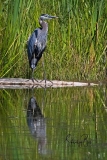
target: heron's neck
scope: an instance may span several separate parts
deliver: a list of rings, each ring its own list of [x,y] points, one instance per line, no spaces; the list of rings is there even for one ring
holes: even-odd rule
[[[48,25],[47,22],[46,22],[42,20],[39,21],[39,22],[42,29],[46,31],[47,33],[48,29]]]

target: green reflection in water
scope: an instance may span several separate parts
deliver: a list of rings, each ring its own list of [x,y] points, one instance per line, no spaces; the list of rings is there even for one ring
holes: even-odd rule
[[[35,159],[39,160],[42,159],[49,159],[66,160],[70,159],[74,160],[76,159],[80,160],[95,159],[102,159],[107,158],[107,153],[106,149],[107,143],[106,144],[107,138],[107,106],[106,93],[107,91],[105,87],[74,87],[70,88],[62,88],[54,89],[50,88],[46,89],[39,89],[29,90],[9,90],[11,89],[4,90],[0,90],[1,99],[0,102],[0,155],[0,159],[18,160],[28,160]],[[41,114],[45,120],[44,124],[45,122],[46,138],[42,137],[42,139],[37,137],[37,125],[39,125],[39,121],[33,119],[32,124],[34,121],[35,130],[36,130],[34,134],[32,134],[27,122],[27,112],[29,101],[32,96],[34,97],[37,103],[40,110]],[[41,131],[39,127],[38,135]],[[32,116],[34,111],[30,112]]]

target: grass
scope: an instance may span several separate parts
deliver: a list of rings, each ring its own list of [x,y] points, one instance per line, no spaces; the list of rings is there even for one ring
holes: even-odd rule
[[[37,0],[36,2],[33,0],[28,0],[27,2],[24,0],[10,1],[12,0],[3,0],[0,5],[1,9],[0,19],[2,23],[0,26],[0,48],[1,52],[0,53],[1,57],[0,62],[0,77],[17,77],[30,78],[31,74],[29,67],[26,50],[26,43],[29,36],[35,28],[39,26],[38,22],[38,18],[41,13],[47,13],[53,15],[57,15],[60,19],[48,21],[49,25],[49,29],[48,38],[47,48],[44,55],[45,57],[45,66],[47,74],[47,79],[73,80],[93,80],[104,79],[106,76],[106,65],[107,67],[106,59],[106,55],[107,45],[106,41],[107,27],[107,0],[103,0],[97,1],[97,0],[85,2],[84,0],[69,0],[53,1],[45,0],[47,1]],[[43,74],[41,61],[40,61],[35,72],[35,77],[42,78]]]

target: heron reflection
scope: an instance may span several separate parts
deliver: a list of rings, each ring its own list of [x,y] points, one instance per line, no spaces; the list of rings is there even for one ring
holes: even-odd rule
[[[47,150],[46,147],[47,143],[46,132],[46,122],[44,117],[37,103],[35,98],[33,97],[31,97],[29,101],[27,112],[27,123],[29,128],[31,132],[31,133],[36,140],[38,140],[38,152],[41,154],[47,154]]]

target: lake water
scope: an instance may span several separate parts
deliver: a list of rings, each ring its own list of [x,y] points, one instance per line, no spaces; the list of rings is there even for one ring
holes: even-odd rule
[[[1,89],[0,92],[0,160],[50,160],[70,160],[68,159],[77,160],[102,160],[107,159],[107,90],[106,86],[97,86],[91,87],[82,87],[60,88],[53,88],[17,89]]]

